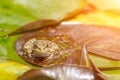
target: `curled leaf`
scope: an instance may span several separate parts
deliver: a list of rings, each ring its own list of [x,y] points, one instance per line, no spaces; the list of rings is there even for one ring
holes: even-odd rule
[[[29,32],[34,30],[38,30],[46,27],[55,26],[59,24],[59,22],[54,20],[48,20],[50,19],[46,20],[48,19],[44,20],[39,20],[25,25],[21,27],[9,34],[8,33],[9,37],[11,35],[18,34],[26,32]]]
[[[88,80],[93,80],[94,76],[93,77],[93,73],[90,69],[77,66],[69,65],[57,65],[59,66],[55,66],[44,68],[42,68],[38,70],[33,70],[29,71],[22,76],[18,78],[20,79],[17,80],[32,80],[29,78],[31,78],[35,79],[38,75],[40,77],[42,75],[47,76],[54,79],[50,79],[52,80],[85,80],[83,79]],[[33,71],[35,73],[33,76]],[[49,80],[48,78],[47,80]]]

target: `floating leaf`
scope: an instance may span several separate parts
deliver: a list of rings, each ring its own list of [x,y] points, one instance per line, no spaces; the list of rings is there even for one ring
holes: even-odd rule
[[[0,73],[1,77],[0,75],[0,80],[9,80],[7,79],[12,80],[16,80],[18,76],[22,75],[23,73],[32,68],[30,68],[30,67],[20,63],[8,60],[2,59],[0,59]]]
[[[41,37],[45,37],[52,36],[52,37],[59,36],[57,37],[62,36],[66,36],[70,37],[72,41],[70,42],[69,43],[70,44],[74,44],[70,46],[74,46],[74,48],[76,48],[80,49],[80,46],[79,45],[84,41],[88,46],[88,50],[90,53],[104,57],[105,57],[116,60],[120,60],[120,53],[119,55],[120,50],[120,46],[117,44],[119,44],[120,36],[120,31],[119,33],[120,29],[119,28],[107,27],[101,26],[89,25],[73,24],[66,24],[62,23],[62,24],[54,28],[46,28],[42,30],[34,32],[27,33],[25,34],[20,38],[18,40],[16,44],[18,47],[18,45],[22,46],[18,49],[21,49],[24,43],[30,39],[33,38],[37,38],[41,39]],[[74,41],[74,43],[71,42]],[[65,43],[65,44],[69,44],[67,43]],[[64,44],[64,40],[63,42]]]
[[[60,23],[54,20],[40,20],[38,21],[37,21],[27,24],[12,32],[7,35],[13,35],[22,33],[30,31],[38,30],[43,28],[53,26],[53,27],[59,24]]]

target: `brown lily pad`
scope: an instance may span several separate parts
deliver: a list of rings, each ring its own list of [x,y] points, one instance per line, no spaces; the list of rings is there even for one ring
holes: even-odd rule
[[[15,48],[18,53],[20,56],[21,57],[28,62],[35,65],[42,66],[53,65],[58,63],[62,63],[65,58],[71,54],[72,54],[77,52],[79,52],[74,49],[76,44],[78,44],[75,41],[68,36],[66,35],[58,35],[60,36],[52,35],[44,33],[44,29],[43,31],[39,31],[43,33],[40,35],[36,35],[35,33],[35,37],[33,32],[33,35],[28,33],[27,35],[27,33],[21,37],[16,41]],[[34,42],[31,48],[31,45],[32,41],[34,41]]]
[[[33,64],[41,66],[42,65],[47,65],[59,63],[63,63],[65,59],[66,58],[71,56],[72,54],[74,58],[74,59],[78,57],[74,55],[74,53],[78,53],[81,48],[81,44],[84,42],[88,47],[88,51],[93,54],[104,57],[111,59],[118,60],[120,60],[120,45],[119,47],[120,39],[120,29],[118,28],[109,27],[105,26],[87,25],[85,25],[77,23],[77,24],[72,23],[65,24],[64,22],[54,27],[49,27],[41,29],[36,31],[24,33],[16,42],[15,44],[15,48],[17,52],[20,56],[21,57],[28,62],[32,63]],[[46,52],[45,53],[47,54],[41,55],[42,54],[38,55],[38,54],[36,55],[40,57],[33,57],[34,59],[31,58],[26,55],[26,53],[23,49],[23,47],[26,43],[27,42],[32,39],[35,39],[39,41],[40,40],[47,40],[54,43],[60,47],[57,57],[56,55],[52,55],[55,57],[51,58],[48,57],[50,56],[45,56],[50,54]],[[39,22],[35,24],[38,24],[39,26]],[[71,58],[68,60],[67,58],[68,62]],[[41,62],[41,57],[42,59],[42,61]],[[33,56],[35,55],[33,54],[32,54]],[[30,28],[32,27],[31,25]],[[58,58],[53,58],[56,57]],[[48,61],[45,60],[47,59]],[[31,22],[30,24],[32,24]],[[25,25],[24,27],[26,27]],[[46,47],[45,49],[47,49]],[[42,57],[40,56],[44,56]],[[76,62],[75,60],[74,62]]]

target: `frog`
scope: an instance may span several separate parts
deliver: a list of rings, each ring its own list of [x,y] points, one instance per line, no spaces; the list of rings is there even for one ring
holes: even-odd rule
[[[58,44],[49,40],[44,40],[33,38],[29,40],[24,44],[22,49],[24,56],[27,56],[28,58],[33,60],[38,59],[42,61],[53,59],[55,59],[59,57],[60,57],[61,53],[60,52],[63,48]]]

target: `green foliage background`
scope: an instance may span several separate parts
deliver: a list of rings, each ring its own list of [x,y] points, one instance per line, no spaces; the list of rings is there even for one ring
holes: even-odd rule
[[[6,35],[7,34],[15,30],[21,26],[30,22],[41,19],[54,19],[58,20],[62,19],[65,15],[72,11],[77,7],[79,6],[79,4],[73,0],[4,0],[0,1],[0,36]],[[34,68],[32,66],[21,59],[17,54],[14,49],[14,44],[15,40],[20,36],[18,35],[15,36],[7,37],[0,37],[0,76],[0,80],[8,80],[6,79],[12,80],[16,80],[17,76],[21,75],[22,74],[31,67]],[[91,56],[91,58],[95,64],[95,65],[104,67],[111,66],[120,66],[120,62],[119,61],[115,61],[109,60],[94,56]],[[120,78],[120,70],[115,70],[111,71],[105,71],[105,72],[111,79],[112,80],[119,80]],[[3,59],[10,59],[8,60],[1,60]],[[69,3],[69,4],[70,5],[65,5]],[[14,61],[9,61],[9,60],[13,60]],[[71,3],[72,6],[70,6]],[[15,61],[17,62],[12,62]],[[24,64],[19,64],[22,63]],[[77,1],[79,0],[75,0]],[[27,64],[27,68],[26,66]],[[28,67],[29,65],[30,67]],[[9,74],[9,78],[8,76]]]

